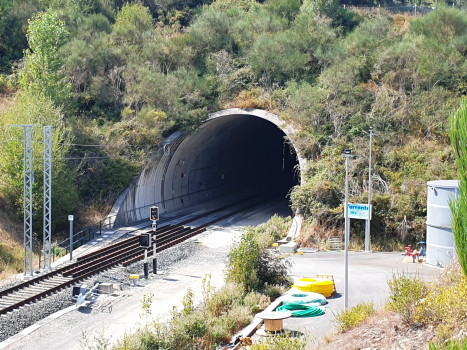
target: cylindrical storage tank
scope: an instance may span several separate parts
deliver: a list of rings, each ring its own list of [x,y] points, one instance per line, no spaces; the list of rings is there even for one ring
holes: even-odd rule
[[[452,220],[451,211],[449,205],[450,200],[459,196],[459,180],[438,180],[427,182],[427,219],[426,260],[428,264],[443,267],[449,264],[453,260],[455,252],[455,243],[452,231]]]

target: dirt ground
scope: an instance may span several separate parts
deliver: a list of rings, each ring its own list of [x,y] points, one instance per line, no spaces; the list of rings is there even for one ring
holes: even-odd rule
[[[428,343],[435,336],[433,327],[419,329],[410,327],[404,323],[400,315],[392,312],[384,312],[384,311],[373,316],[355,328],[344,333],[336,333],[327,335],[319,347],[328,350],[359,350],[364,349],[368,350],[379,349],[384,349],[397,350],[401,349],[422,350],[428,349]]]

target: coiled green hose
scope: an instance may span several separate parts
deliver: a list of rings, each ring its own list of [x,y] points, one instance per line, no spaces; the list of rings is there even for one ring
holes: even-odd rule
[[[324,310],[320,307],[315,305],[308,305],[300,303],[289,303],[281,306],[276,309],[276,311],[291,311],[291,316],[294,317],[310,317],[319,316],[324,314]]]

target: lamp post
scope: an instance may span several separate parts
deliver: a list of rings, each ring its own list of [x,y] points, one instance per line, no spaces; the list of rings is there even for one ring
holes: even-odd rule
[[[345,274],[344,297],[344,305],[346,309],[348,306],[348,250],[350,222],[348,212],[348,177],[349,159],[352,155],[351,149],[345,149],[343,155],[345,158],[345,205],[344,209],[345,217]]]
[[[370,233],[371,211],[371,183],[372,183],[371,179],[371,175],[372,143],[372,134],[373,130],[370,126],[369,132],[370,136],[369,147],[369,165],[368,198],[369,216],[366,221],[365,232],[365,252],[371,252],[370,243]]]

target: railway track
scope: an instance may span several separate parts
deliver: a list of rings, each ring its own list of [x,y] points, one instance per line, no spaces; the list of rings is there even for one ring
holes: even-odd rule
[[[0,315],[4,315],[21,307],[26,307],[63,289],[79,283],[87,278],[117,266],[125,267],[144,258],[144,251],[139,246],[139,236],[132,236],[88,254],[80,256],[73,262],[60,267],[50,272],[34,278],[0,292]],[[205,231],[207,227],[211,225],[259,204],[275,196],[269,194],[266,198],[261,197],[253,203],[209,221],[197,227],[190,227],[185,225],[225,209],[239,203],[234,203],[228,206],[216,209],[210,211],[183,221],[175,225],[167,224],[157,228],[156,243],[156,254]],[[149,248],[147,255],[151,257],[154,253],[153,248]]]

